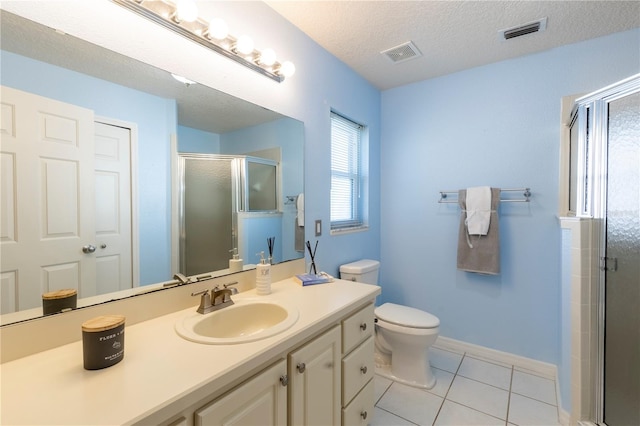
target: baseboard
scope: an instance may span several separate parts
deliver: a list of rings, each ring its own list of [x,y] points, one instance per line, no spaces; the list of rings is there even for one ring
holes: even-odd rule
[[[513,354],[465,342],[442,336],[439,336],[434,345],[435,347],[456,352],[464,352],[472,356],[480,358],[484,358],[489,361],[495,361],[512,365],[516,368],[522,370],[526,370],[535,374],[541,376],[558,381],[557,376],[557,367],[552,364]]]

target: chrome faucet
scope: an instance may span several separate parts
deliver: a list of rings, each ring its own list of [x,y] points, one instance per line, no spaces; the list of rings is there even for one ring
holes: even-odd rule
[[[210,291],[208,290],[193,293],[190,295],[194,296],[201,295],[200,305],[196,311],[201,314],[206,314],[223,308],[234,304],[230,296],[238,293],[237,288],[227,288],[230,286],[237,284],[237,282],[232,283],[224,284],[221,290],[218,285]]]

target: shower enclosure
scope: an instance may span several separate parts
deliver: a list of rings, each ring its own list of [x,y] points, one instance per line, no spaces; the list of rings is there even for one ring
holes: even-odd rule
[[[231,255],[230,251],[236,248],[246,264],[253,263],[252,243],[253,239],[262,241],[266,240],[266,236],[280,235],[280,218],[278,214],[279,184],[279,167],[277,162],[257,157],[202,154],[179,154],[179,168],[180,186],[179,190],[180,242],[180,271],[188,276],[227,269]]]
[[[596,348],[598,372],[595,378],[595,422],[609,426],[640,425],[640,74],[624,81],[577,100],[571,132],[571,154],[570,205],[577,216],[590,217],[603,223],[594,239],[597,243],[592,249],[598,259],[599,276],[596,294],[598,314]]]

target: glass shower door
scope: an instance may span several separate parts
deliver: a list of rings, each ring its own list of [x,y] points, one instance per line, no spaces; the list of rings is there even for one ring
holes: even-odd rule
[[[604,421],[608,426],[640,425],[640,91],[610,102],[608,112],[608,130],[606,230],[604,357],[603,409]]]

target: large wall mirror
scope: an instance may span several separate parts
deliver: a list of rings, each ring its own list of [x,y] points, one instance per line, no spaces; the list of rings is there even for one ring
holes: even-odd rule
[[[304,123],[196,83],[178,82],[170,73],[54,30],[3,10],[1,14],[2,156],[1,278],[2,325],[42,315],[42,294],[65,288],[76,288],[80,307],[163,287],[178,272],[189,275],[180,256],[181,198],[189,189],[181,173],[180,158],[238,158],[248,167],[247,158],[254,159],[256,164],[271,164],[269,179],[275,183],[269,193],[276,205],[257,211],[238,208],[236,201],[205,203],[206,208],[194,216],[217,215],[220,208],[235,221],[227,231],[214,225],[204,225],[208,238],[225,242],[215,253],[207,248],[195,251],[212,262],[197,270],[216,276],[232,273],[228,268],[232,249],[242,249],[245,271],[257,262],[254,251],[267,251],[267,238],[275,237],[277,248],[274,263],[303,257],[304,230],[299,227],[297,198],[303,191]],[[88,150],[79,149],[85,139],[90,141]]]

